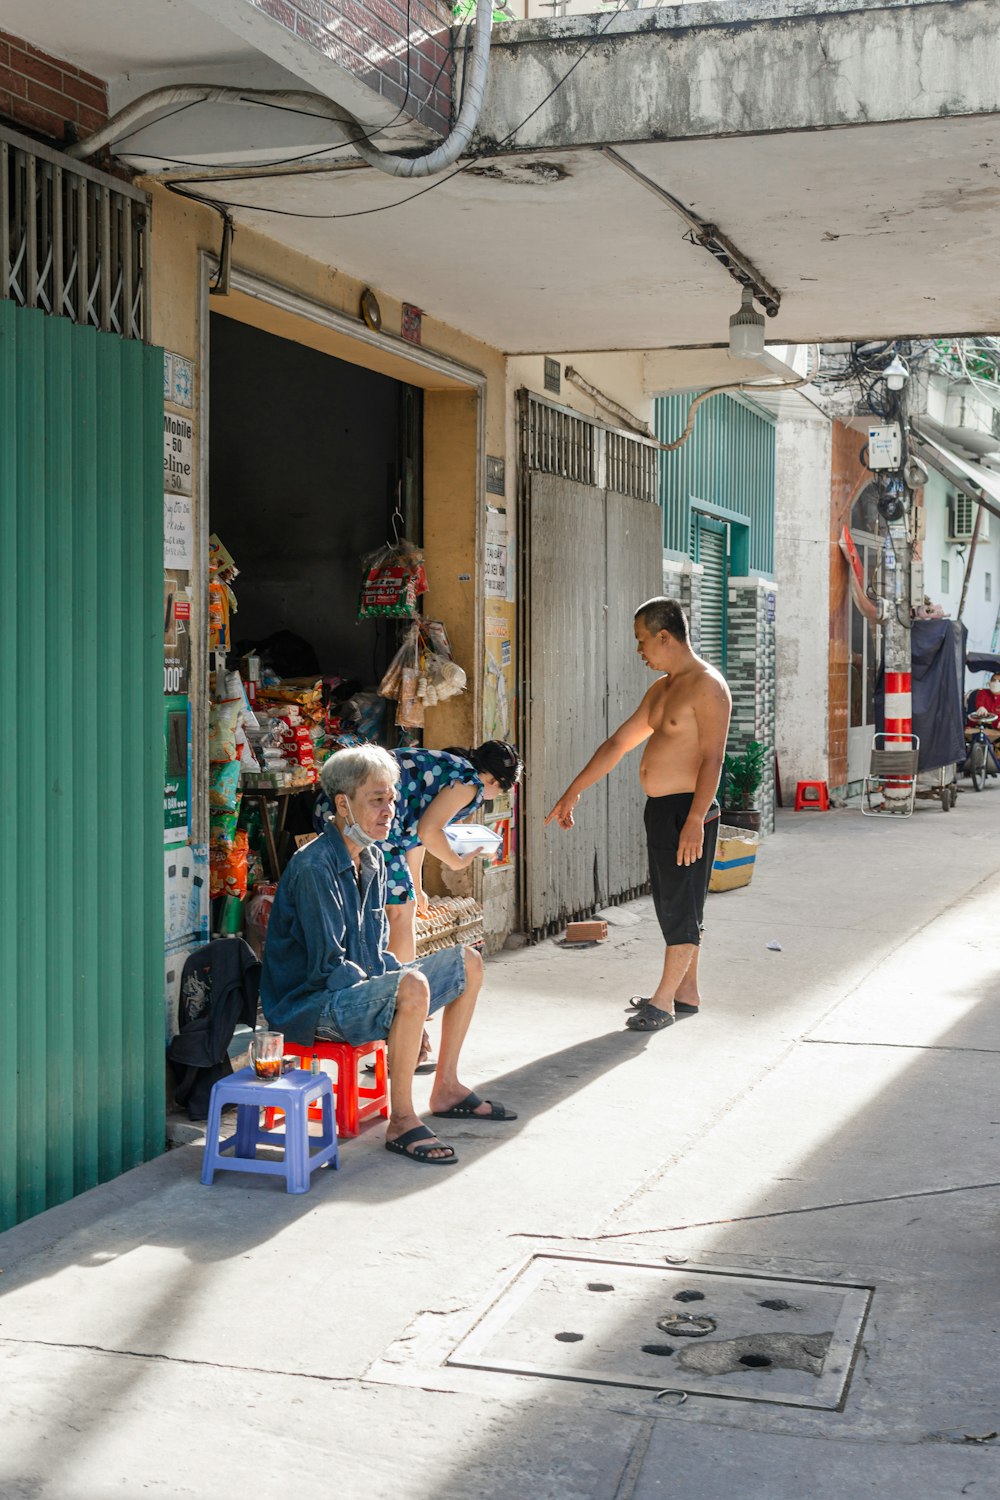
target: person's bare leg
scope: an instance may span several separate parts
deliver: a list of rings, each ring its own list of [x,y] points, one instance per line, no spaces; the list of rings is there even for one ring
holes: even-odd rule
[[[700,951],[700,947],[695,946],[689,965],[675,991],[674,1000],[693,1007],[698,1007],[700,1003],[700,995],[698,977],[698,966]]]
[[[427,899],[423,890],[422,879],[425,851],[422,845],[406,850],[405,857],[409,868],[415,894],[415,898],[410,919],[411,923],[412,949],[409,961],[416,957],[416,921],[419,914],[426,909]],[[429,1033],[425,1026],[422,1039],[418,1067],[431,1062],[433,1048]]]
[[[401,963],[411,963],[416,956],[415,920],[416,904],[411,901],[399,904],[387,904],[385,908],[389,925],[389,933],[388,948]]]
[[[391,1141],[422,1124],[413,1104],[412,1085],[424,1024],[428,1013],[429,987],[422,974],[408,972],[400,979],[394,1016],[387,1040],[387,1053],[389,1073],[390,1113],[385,1139]],[[450,1154],[443,1146],[434,1147],[429,1140],[419,1144],[431,1147],[429,1155],[433,1158]]]
[[[439,1058],[430,1097],[431,1111],[446,1110],[463,1101],[471,1091],[458,1080],[458,1067],[461,1050],[471,1021],[483,980],[483,960],[474,949],[465,948],[466,987],[462,995],[445,1007],[442,1014],[442,1031]],[[475,1112],[485,1115],[491,1114],[487,1101]]]
[[[661,978],[648,1003],[673,1015],[673,1005],[678,990],[698,950],[695,944],[673,944],[666,947],[664,964]]]
[[[389,904],[385,907],[389,925],[389,935],[388,948],[401,963],[411,963],[416,957],[416,902],[410,901],[404,903]],[[425,1027],[422,1034],[418,1065],[427,1061],[431,1055],[432,1047],[428,1032]],[[407,851],[408,864],[412,853],[423,853],[422,847],[419,851]]]

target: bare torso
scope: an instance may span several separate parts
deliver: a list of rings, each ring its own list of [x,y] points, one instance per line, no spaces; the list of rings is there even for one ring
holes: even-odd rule
[[[710,681],[717,684],[728,695],[724,680],[714,668],[695,657],[695,665],[678,674],[662,677],[654,684],[648,696],[648,718],[653,730],[645,745],[640,766],[640,783],[647,797],[655,797],[694,791],[704,755],[698,712],[698,703]]]

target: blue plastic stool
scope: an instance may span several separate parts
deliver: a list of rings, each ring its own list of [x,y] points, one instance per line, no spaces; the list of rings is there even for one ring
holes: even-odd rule
[[[212,1087],[201,1178],[202,1185],[212,1185],[215,1170],[225,1169],[284,1176],[288,1193],[304,1193],[309,1190],[312,1171],[329,1162],[338,1167],[338,1151],[331,1080],[327,1074],[293,1070],[270,1082],[258,1079],[252,1067],[247,1067],[218,1082]],[[322,1128],[318,1149],[311,1154],[308,1121],[309,1104],[319,1100],[322,1107]],[[260,1108],[278,1107],[285,1112],[285,1131],[281,1133],[260,1128]],[[237,1104],[237,1128],[234,1136],[220,1142],[221,1113],[225,1104]],[[284,1146],[283,1161],[257,1159],[256,1150],[260,1144]]]

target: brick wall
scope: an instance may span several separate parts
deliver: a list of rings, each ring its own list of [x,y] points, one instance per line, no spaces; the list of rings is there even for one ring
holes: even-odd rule
[[[443,135],[449,130],[451,115],[452,58],[451,47],[451,6],[438,0],[318,0],[246,0],[390,101],[393,105]]]
[[[768,596],[775,596],[775,582],[754,578],[730,579],[728,587],[727,652],[726,677],[732,693],[733,705],[729,742],[731,751],[740,752],[754,739],[767,747],[764,778],[755,804],[762,813],[762,830],[773,831],[775,799],[774,758],[775,734],[775,632],[773,620],[768,620]]]
[[[100,128],[108,118],[107,90],[104,81],[42,51],[23,39],[0,32],[0,115],[17,127],[48,138],[60,144],[67,144]]]
[[[691,645],[696,654],[700,652],[701,638],[700,623],[702,566],[689,561],[685,562],[665,558],[663,566],[663,596],[678,600],[685,612],[689,621]]]

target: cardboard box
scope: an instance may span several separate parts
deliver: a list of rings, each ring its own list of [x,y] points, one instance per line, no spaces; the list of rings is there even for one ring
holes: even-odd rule
[[[752,877],[760,836],[755,832],[724,825],[720,827],[715,858],[708,888],[710,892],[719,892],[738,888],[749,884]]]
[[[566,927],[566,942],[581,942],[602,941],[608,938],[608,925],[606,921],[596,920],[571,922]]]

